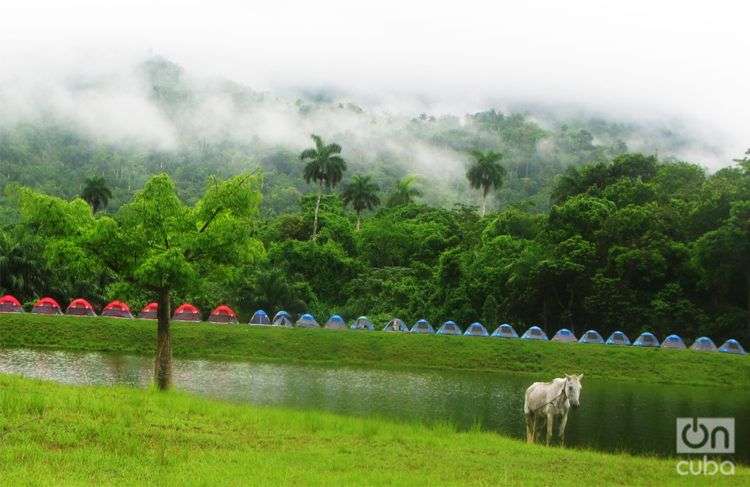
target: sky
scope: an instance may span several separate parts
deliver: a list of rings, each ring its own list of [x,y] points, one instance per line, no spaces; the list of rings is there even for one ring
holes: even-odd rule
[[[72,72],[105,73],[151,54],[163,55],[201,76],[227,77],[267,91],[317,87],[335,88],[366,102],[392,110],[417,111],[427,105],[435,111],[461,114],[474,110],[528,103],[644,121],[676,119],[723,148],[723,159],[709,164],[725,165],[750,146],[750,62],[749,7],[740,2],[642,1],[569,1],[489,2],[324,1],[308,2],[275,1],[114,0],[4,0],[0,5],[0,82],[52,79]]]

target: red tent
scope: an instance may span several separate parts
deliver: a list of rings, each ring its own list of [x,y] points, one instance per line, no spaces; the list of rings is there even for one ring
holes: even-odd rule
[[[54,315],[58,314],[62,314],[60,306],[53,298],[49,297],[43,297],[36,301],[32,309],[32,313],[45,314],[50,314]]]
[[[66,310],[66,315],[85,316],[96,316],[95,312],[92,305],[86,300],[82,298],[77,298],[72,301],[69,305]]]
[[[209,316],[208,321],[214,323],[238,323],[237,317],[235,311],[227,305],[220,305],[213,310]]]
[[[101,316],[124,318],[134,318],[130,310],[128,305],[121,301],[115,300],[107,304],[102,311]]]
[[[158,303],[154,302],[150,302],[139,312],[139,318],[144,319],[157,319]]]
[[[0,312],[24,312],[20,302],[12,295],[5,295],[0,298]]]
[[[201,317],[200,310],[192,304],[188,303],[184,303],[177,308],[174,313],[172,319],[176,321],[201,321]]]

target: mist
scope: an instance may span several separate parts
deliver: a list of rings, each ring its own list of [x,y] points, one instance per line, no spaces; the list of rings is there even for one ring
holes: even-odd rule
[[[422,112],[438,117],[458,117],[489,108],[527,113],[543,126],[556,126],[571,117],[597,117],[640,127],[627,147],[687,159],[714,169],[728,165],[750,145],[750,98],[745,85],[750,73],[745,57],[750,48],[741,7],[713,6],[710,12],[685,2],[629,2],[616,6],[586,1],[564,6],[551,2],[492,7],[476,2],[414,6],[388,1],[363,6],[340,1],[309,4],[284,1],[253,3],[218,1],[203,7],[200,2],[99,2],[76,0],[64,4],[36,0],[4,3],[0,11],[0,126],[53,117],[66,121],[96,139],[114,143],[137,143],[154,150],[173,150],[189,139],[227,139],[299,149],[309,144],[309,133],[347,137],[346,155],[365,162],[385,149],[416,173],[450,179],[462,173],[466,155],[413,137],[403,127]],[[156,54],[183,66],[185,82],[198,94],[185,117],[168,116],[155,105],[137,65]],[[301,118],[295,101],[311,99],[322,92],[333,103],[354,104],[366,111],[321,109]],[[253,104],[239,109],[225,88],[229,82],[233,89],[257,94]],[[675,148],[659,143],[664,132],[678,133],[686,142]]]

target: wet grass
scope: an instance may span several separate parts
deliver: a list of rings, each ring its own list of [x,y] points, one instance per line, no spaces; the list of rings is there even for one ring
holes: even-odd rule
[[[335,365],[359,365],[386,368],[430,368],[511,372],[551,378],[566,373],[583,373],[587,376],[611,380],[628,380],[675,384],[750,387],[750,357],[685,350],[654,349],[484,338],[402,334],[381,332],[292,329],[199,323],[173,323],[174,357],[189,358],[315,363]],[[154,350],[156,327],[154,321],[22,314],[0,314],[0,348],[31,348],[124,353],[151,356]]]
[[[75,387],[0,375],[0,485],[67,485],[71,484],[122,485],[589,485],[683,485],[687,479],[676,474],[675,460],[532,445],[493,434],[479,431],[460,433],[445,425],[431,426],[393,423],[380,419],[344,417],[320,412],[308,412],[230,404],[175,392],[163,393],[119,387]],[[733,478],[690,477],[690,484],[720,485],[725,482],[737,485],[750,483],[750,470],[740,466]]]

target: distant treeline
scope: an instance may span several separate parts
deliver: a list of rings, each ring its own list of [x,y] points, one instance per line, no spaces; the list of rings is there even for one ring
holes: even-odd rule
[[[349,317],[365,315],[378,322],[397,316],[410,323],[424,317],[436,324],[451,318],[463,326],[478,320],[492,328],[501,321],[524,327],[536,323],[550,333],[564,326],[578,334],[592,327],[606,335],[618,328],[632,337],[647,329],[661,337],[673,332],[690,339],[706,334],[720,341],[733,336],[748,344],[750,325],[750,159],[708,175],[699,165],[625,153],[594,164],[569,167],[550,187],[550,208],[548,212],[528,211],[522,204],[481,215],[476,206],[434,207],[414,202],[413,195],[362,212],[361,229],[357,229],[357,214],[346,206],[338,190],[326,190],[322,183],[317,237],[312,239],[317,195],[304,193],[297,208],[279,213],[261,206],[258,211],[246,209],[259,203],[263,183],[235,182],[232,191],[209,184],[209,191],[192,207],[167,199],[174,216],[163,254],[169,257],[177,244],[185,249],[178,260],[139,263],[126,237],[113,237],[115,230],[126,233],[138,223],[138,205],[146,205],[143,194],[115,213],[94,213],[82,200],[66,201],[11,184],[5,191],[5,225],[0,234],[0,292],[9,292],[26,301],[47,293],[63,302],[82,296],[99,305],[112,298],[128,300],[134,308],[155,298],[149,287],[138,283],[159,281],[159,272],[176,274],[171,302],[190,301],[204,309],[225,301],[246,316],[258,308],[299,313],[309,311],[324,317],[334,312]],[[151,202],[170,192],[168,178],[150,182]],[[232,204],[241,209],[216,218],[211,232],[184,232],[180,224],[200,229]],[[96,181],[89,181],[88,203],[103,197]],[[256,194],[240,202],[232,201],[233,190]],[[112,241],[123,247],[108,254],[100,243]],[[222,242],[242,243],[222,256]],[[112,193],[125,191],[120,180],[113,180]],[[190,266],[190,272],[176,273],[170,266]],[[186,192],[177,179],[177,193]],[[470,190],[475,202],[481,192]],[[157,223],[162,215],[148,213]]]

